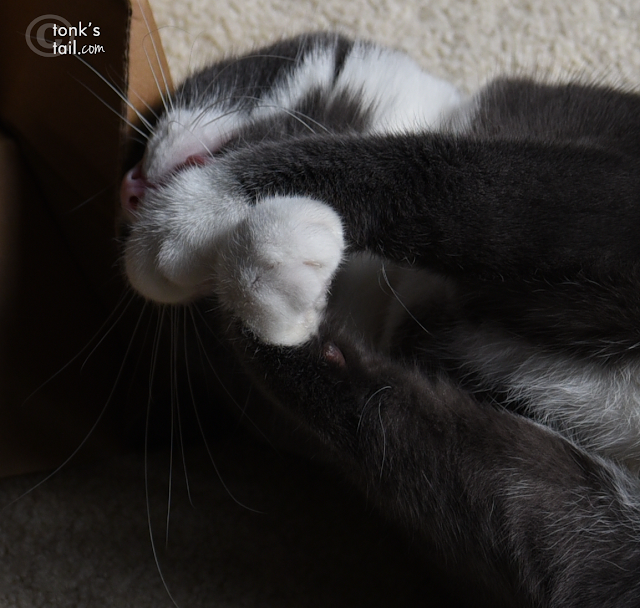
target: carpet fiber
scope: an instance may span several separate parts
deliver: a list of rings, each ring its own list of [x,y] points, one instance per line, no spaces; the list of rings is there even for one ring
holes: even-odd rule
[[[383,606],[448,605],[443,600],[421,601],[439,595],[433,581],[424,577],[411,550],[394,529],[381,522],[368,502],[355,495],[314,464],[278,453],[238,432],[212,445],[219,476],[203,450],[195,449],[187,453],[188,493],[182,472],[174,472],[171,492],[168,485],[169,455],[159,452],[151,455],[147,464],[149,500],[145,498],[145,461],[142,453],[132,453],[99,464],[71,465],[15,502],[10,502],[35,486],[43,476],[27,476],[0,480],[0,529],[0,608],[69,607],[246,607]],[[431,72],[470,92],[492,76],[502,71],[532,72],[562,78],[577,76],[635,87],[640,69],[640,4],[635,0],[574,0],[570,2],[519,0],[151,0],[175,81],[203,62],[305,30],[332,29],[373,39],[406,50]]]

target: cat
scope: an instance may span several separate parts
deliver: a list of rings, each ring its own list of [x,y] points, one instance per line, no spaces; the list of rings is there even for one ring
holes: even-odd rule
[[[201,302],[256,385],[322,443],[354,483],[376,497],[381,509],[401,524],[433,554],[491,598],[489,605],[587,607],[640,606],[640,273],[640,95],[582,83],[550,84],[523,78],[498,78],[470,97],[427,73],[401,52],[327,33],[306,34],[206,67],[187,79],[164,103],[164,109],[148,122],[145,150],[124,176],[121,187],[123,264],[130,285],[149,301],[179,306]]]

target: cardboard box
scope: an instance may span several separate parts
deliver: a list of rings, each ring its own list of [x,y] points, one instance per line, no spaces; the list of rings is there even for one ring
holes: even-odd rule
[[[0,476],[50,468],[62,463],[81,446],[84,456],[118,449],[138,410],[146,404],[144,383],[131,379],[144,377],[145,354],[133,332],[140,318],[139,301],[131,299],[119,266],[115,231],[116,203],[128,128],[120,116],[133,114],[115,90],[127,91],[132,103],[140,108],[155,103],[159,95],[152,70],[158,74],[158,63],[169,74],[148,5],[144,1],[104,0],[89,3],[82,0],[31,1],[2,3],[0,17]]]

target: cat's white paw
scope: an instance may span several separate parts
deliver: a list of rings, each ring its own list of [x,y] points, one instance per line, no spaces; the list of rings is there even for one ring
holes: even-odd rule
[[[304,342],[317,331],[326,303],[329,285],[341,261],[344,248],[342,225],[339,216],[325,204],[303,197],[275,197],[251,204],[228,177],[221,162],[203,169],[183,170],[160,188],[149,189],[136,214],[126,246],[124,258],[126,271],[132,286],[145,297],[160,303],[180,304],[215,292],[224,307],[239,318],[265,342],[293,346]]]
[[[276,197],[259,202],[229,235],[215,262],[214,288],[222,304],[245,323],[257,336],[268,343],[284,345],[295,345],[303,343],[316,333],[326,304],[329,286],[343,256],[344,240],[340,218],[328,205],[307,198],[293,197]]]

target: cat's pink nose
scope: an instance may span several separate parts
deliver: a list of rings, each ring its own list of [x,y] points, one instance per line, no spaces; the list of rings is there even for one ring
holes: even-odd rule
[[[143,175],[140,162],[125,174],[121,184],[120,195],[121,205],[124,210],[130,212],[134,212],[137,208],[146,191],[149,187],[149,184]]]

